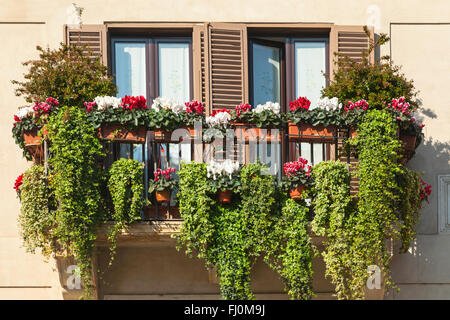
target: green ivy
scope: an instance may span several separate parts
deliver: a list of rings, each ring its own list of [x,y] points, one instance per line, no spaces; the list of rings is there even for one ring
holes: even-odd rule
[[[20,188],[21,211],[18,218],[20,229],[20,233],[27,251],[28,252],[34,253],[37,248],[41,249],[41,253],[48,258],[52,252],[58,249],[54,247],[55,227],[55,203],[45,175],[45,171],[43,166],[34,165],[23,174],[22,184]]]
[[[250,272],[255,261],[262,254],[266,254],[266,262],[279,273],[292,297],[298,299],[306,299],[311,297],[312,272],[311,267],[312,252],[306,226],[306,206],[300,206],[290,201],[284,206],[280,206],[278,200],[280,196],[273,176],[263,174],[264,167],[261,163],[245,165],[241,170],[241,187],[239,191],[240,197],[235,197],[230,205],[222,205],[216,201],[207,184],[207,172],[205,163],[183,164],[178,174],[180,178],[179,209],[184,222],[180,234],[176,236],[180,245],[184,245],[189,256],[196,250],[198,258],[204,258],[208,268],[216,267],[220,280],[221,294],[224,299],[255,299],[251,289]]]
[[[86,112],[76,107],[69,107],[63,106],[59,113],[51,117],[48,124],[49,134],[51,138],[50,152],[51,184],[57,204],[55,236],[66,251],[68,255],[73,255],[80,269],[80,275],[85,288],[84,299],[91,295],[91,273],[92,269],[91,258],[96,237],[97,228],[104,219],[104,199],[101,194],[102,176],[97,159],[104,156],[101,144],[92,125],[88,122]]]
[[[386,111],[370,110],[367,114],[364,121],[358,126],[358,136],[350,142],[356,146],[359,157],[357,172],[359,179],[358,208],[354,223],[352,253],[354,259],[352,263],[352,278],[349,285],[353,298],[363,298],[366,281],[368,277],[367,268],[371,265],[379,266],[385,282],[388,286],[392,285],[389,270],[390,255],[386,246],[386,238],[398,239],[399,222],[396,213],[399,196],[401,189],[396,178],[401,171],[401,167],[398,163],[399,153],[401,145],[397,138],[398,125]]]
[[[111,218],[115,222],[108,235],[108,238],[111,242],[110,250],[111,254],[109,265],[111,265],[116,252],[117,239],[117,233],[126,226],[140,218],[140,212],[144,205],[148,204],[145,196],[143,196],[144,192],[143,174],[144,170],[144,164],[133,159],[121,159],[114,162],[109,170],[108,188],[110,193],[114,209]]]
[[[355,214],[355,202],[350,195],[350,174],[348,170],[348,165],[340,162],[326,161],[318,164],[313,168],[312,173],[315,183],[313,190],[314,195],[313,204],[315,214],[312,223],[312,229],[317,235],[327,237],[324,241],[324,250],[322,253],[326,267],[325,275],[330,278],[335,287],[336,296],[340,299],[353,298],[353,293],[350,289],[350,284],[352,273],[352,267],[355,259],[352,254],[354,218]]]

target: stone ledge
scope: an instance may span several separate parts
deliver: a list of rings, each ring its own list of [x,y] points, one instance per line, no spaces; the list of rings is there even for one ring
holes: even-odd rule
[[[177,241],[170,236],[179,233],[183,223],[183,220],[157,220],[153,221],[144,221],[136,222],[125,228],[118,234],[117,246],[144,246],[148,245],[152,246],[157,245],[168,246],[174,246]],[[110,244],[107,238],[108,231],[113,224],[113,222],[107,222],[100,228],[96,242],[97,246],[103,247],[104,246],[109,246]],[[323,244],[324,237],[313,235],[309,227],[309,233],[314,245],[319,246]]]

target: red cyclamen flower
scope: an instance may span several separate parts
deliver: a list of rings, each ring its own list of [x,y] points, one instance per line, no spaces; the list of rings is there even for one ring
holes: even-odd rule
[[[290,101],[289,103],[289,107],[290,111],[295,111],[299,109],[309,110],[309,109],[311,102],[305,97],[300,97],[293,101]]]
[[[127,96],[126,94],[126,96],[122,98],[122,108],[125,109],[131,110],[136,109],[145,109],[149,108],[147,106],[145,97],[141,96],[135,96],[137,97],[131,96]]]
[[[15,191],[17,192],[19,191],[19,187],[22,185],[23,174],[19,175],[15,182],[14,187]]]
[[[187,113],[195,113],[199,115],[203,114],[205,110],[205,108],[203,104],[202,103],[195,100],[188,102],[185,103]]]
[[[298,161],[294,161],[285,163],[284,166],[284,171],[287,176],[292,176],[297,174],[301,172],[303,172],[308,176],[310,175],[311,167],[311,166],[306,164],[309,162],[305,159],[300,157]]]
[[[218,110],[213,110],[211,114],[212,118],[213,117],[218,113],[224,112],[229,113],[230,113],[230,110],[226,109],[220,109]]]
[[[345,111],[358,110],[367,110],[369,106],[368,102],[366,100],[362,99],[354,103],[351,101],[348,102],[344,109]]]
[[[236,108],[235,107],[237,117],[239,117],[241,112],[247,112],[251,111],[252,107],[250,104],[240,104],[242,105],[237,105]]]

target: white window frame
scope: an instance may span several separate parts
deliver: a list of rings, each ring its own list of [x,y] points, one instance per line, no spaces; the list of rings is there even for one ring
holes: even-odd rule
[[[445,175],[438,175],[438,209],[439,231],[440,234],[445,234],[450,235],[450,174]]]

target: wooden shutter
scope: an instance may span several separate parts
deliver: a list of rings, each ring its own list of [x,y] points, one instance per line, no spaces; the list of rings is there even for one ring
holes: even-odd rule
[[[373,28],[369,28],[370,34],[370,40],[364,31],[364,26],[332,26],[330,36],[330,69],[331,71],[330,76],[332,80],[337,67],[335,63],[336,59],[335,52],[346,55],[351,59],[358,62],[362,61],[363,50],[368,50],[370,42],[374,40],[374,32]],[[338,158],[343,162],[350,161],[350,171],[354,175],[356,172],[358,161],[354,156],[346,157],[345,155]],[[353,175],[351,182],[351,195],[356,196],[359,189],[359,180]],[[339,135],[344,137],[348,134],[345,129],[340,129]],[[370,61],[374,64],[374,52],[372,51],[369,57]],[[341,139],[338,144],[339,149],[343,147]]]
[[[103,25],[82,25],[74,27],[69,25],[64,25],[64,41],[67,46],[72,44],[79,45],[84,45],[89,48],[85,50],[85,54],[88,54],[88,49],[92,52],[90,57],[95,58],[100,57],[103,64],[107,66],[107,52],[106,47],[107,43],[106,34],[106,27]]]
[[[209,23],[203,27],[199,27],[194,34],[197,40],[199,50],[197,56],[197,73],[202,74],[197,78],[202,83],[197,92],[197,96],[201,96],[203,100],[209,108],[209,112],[213,110],[225,108],[232,109],[237,105],[243,103],[248,103],[248,81],[247,32],[246,25],[242,24],[224,23]]]
[[[202,25],[194,26],[193,31],[193,65],[194,95],[194,99],[202,102],[207,105],[206,113],[208,116],[210,112],[209,105],[210,107],[209,84],[208,59],[208,46],[206,45],[207,29],[207,25]]]
[[[337,52],[337,53],[346,55],[353,60],[358,62],[362,60],[362,50],[369,50],[369,40],[366,35],[362,26],[332,26],[330,34],[330,68],[331,72],[330,75],[333,80],[333,72],[336,71],[337,66],[334,62],[336,58],[334,53]],[[369,27],[370,35],[370,39],[374,40],[374,32],[373,27]],[[374,52],[372,51],[370,55],[370,61],[374,64]]]

